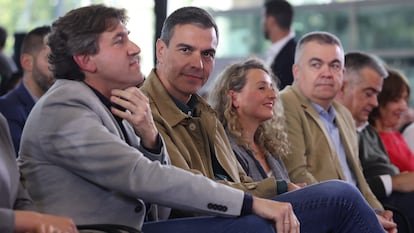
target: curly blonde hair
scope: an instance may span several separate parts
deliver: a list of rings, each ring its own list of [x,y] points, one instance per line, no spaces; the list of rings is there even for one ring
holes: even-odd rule
[[[229,91],[241,92],[247,81],[246,77],[247,73],[250,69],[258,69],[262,70],[273,77],[274,75],[266,65],[260,60],[256,58],[249,58],[247,60],[233,64],[227,67],[219,74],[213,87],[209,95],[209,102],[216,111],[219,119],[227,131],[236,139],[238,144],[249,148],[248,142],[243,139],[243,129],[238,120],[238,115],[235,107],[233,106]],[[285,156],[289,151],[289,145],[284,127],[284,120],[285,120],[283,107],[280,98],[276,98],[273,110],[273,118],[262,123],[255,132],[254,138],[255,142],[263,149],[271,154],[271,155],[279,158]],[[275,88],[277,84],[272,80],[274,86]],[[278,97],[278,92],[276,87],[276,95]]]

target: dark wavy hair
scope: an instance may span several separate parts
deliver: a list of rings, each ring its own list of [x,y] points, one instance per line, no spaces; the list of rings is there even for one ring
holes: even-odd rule
[[[408,99],[410,95],[410,87],[408,79],[401,73],[397,70],[388,67],[387,70],[388,74],[387,78],[385,78],[382,86],[382,90],[377,97],[378,101],[378,107],[373,109],[369,116],[369,123],[375,127],[375,120],[381,117],[379,109],[386,106],[387,103],[398,100],[403,97],[401,96],[405,89],[407,92],[407,97],[406,101],[408,102]]]
[[[127,18],[125,9],[120,9],[109,7],[100,4],[98,5],[92,5],[75,9],[53,22],[50,35],[48,37],[47,43],[51,50],[49,57],[49,62],[53,73],[56,79],[66,79],[84,81],[85,75],[72,57],[77,54],[96,54],[100,51],[98,42],[100,34],[106,31],[115,29],[119,22],[126,24]]]

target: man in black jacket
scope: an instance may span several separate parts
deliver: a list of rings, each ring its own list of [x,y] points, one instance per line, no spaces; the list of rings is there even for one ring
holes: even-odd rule
[[[266,62],[271,68],[273,72],[278,78],[278,86],[281,91],[286,86],[292,84],[293,81],[292,66],[294,62],[294,57],[296,45],[295,34],[291,29],[292,22],[294,14],[294,9],[286,0],[268,0],[264,5],[264,10],[263,27],[265,38],[271,41],[271,45],[266,55]]]

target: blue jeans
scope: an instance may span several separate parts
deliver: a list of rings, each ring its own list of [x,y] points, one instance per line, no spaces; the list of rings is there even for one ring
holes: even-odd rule
[[[342,181],[327,181],[277,196],[271,199],[278,201],[291,203],[295,213],[300,223],[301,232],[318,233],[338,232],[361,233],[374,233],[385,232],[379,223],[373,210],[364,199],[359,191],[354,186]],[[143,224],[143,233],[160,233],[164,232],[173,233],[236,233],[275,233],[275,230],[270,222],[255,215],[250,215],[234,218],[210,217],[186,218],[147,223]]]

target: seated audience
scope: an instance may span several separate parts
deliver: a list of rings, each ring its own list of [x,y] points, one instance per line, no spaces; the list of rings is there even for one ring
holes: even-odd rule
[[[23,71],[23,75],[22,80],[18,86],[13,90],[0,98],[0,111],[7,119],[12,137],[16,153],[19,151],[19,147],[21,134],[27,118],[36,101],[43,95],[54,82],[51,71],[49,70],[47,57],[50,50],[45,44],[44,39],[50,31],[50,26],[42,26],[31,30],[25,37],[22,44],[21,54],[20,59]]]
[[[363,169],[364,175],[371,189],[378,199],[385,205],[395,207],[408,217],[410,222],[414,223],[413,207],[414,201],[414,172],[408,172],[400,173],[398,169],[390,161],[380,137],[373,126],[368,124],[368,117],[373,108],[378,106],[377,96],[381,92],[384,78],[389,75],[383,65],[372,56],[368,54],[360,52],[352,52],[345,55],[345,71],[343,84],[336,98],[341,103],[351,111],[358,132],[359,146],[359,156]],[[400,215],[393,215],[398,225],[398,232],[407,232]]]
[[[388,69],[388,77],[384,80],[381,93],[377,96],[379,106],[373,109],[369,116],[369,123],[374,126],[381,138],[391,162],[398,167],[401,172],[410,171],[414,171],[414,154],[409,147],[400,132],[396,128],[399,122],[402,113],[407,110],[407,105],[410,93],[410,87],[407,78],[401,73],[393,69]]]
[[[212,70],[218,41],[216,24],[209,14],[196,8],[189,7],[180,9],[171,14],[166,20],[161,34],[161,38],[157,40],[156,49],[158,62],[141,89],[147,94],[156,126],[165,140],[173,165],[207,177],[211,179],[257,195],[267,196],[274,200],[290,202],[299,220],[302,231],[311,232],[325,232],[366,231],[356,222],[364,221],[364,226],[371,225],[379,231],[383,231],[372,211],[367,205],[359,193],[351,202],[361,202],[365,203],[363,209],[372,214],[369,221],[355,218],[355,214],[350,214],[348,219],[341,219],[337,217],[339,213],[347,213],[348,211],[332,203],[347,196],[341,193],[352,186],[343,182],[333,181],[324,183],[317,187],[300,189],[286,194],[286,182],[278,184],[273,177],[259,182],[253,182],[245,173],[238,162],[229,143],[223,127],[217,118],[214,111],[203,98],[196,94],[206,82]],[[315,219],[323,219],[326,224],[320,225]],[[306,203],[313,203],[318,211]],[[334,192],[337,188],[342,192]],[[188,214],[195,214],[194,210]],[[322,203],[330,203],[328,206]],[[328,188],[331,192],[326,192]]]
[[[299,232],[299,224],[296,215],[301,216],[308,208],[300,208],[294,212],[291,204],[287,202],[288,196],[282,202],[259,198],[169,165],[169,158],[163,140],[154,124],[147,97],[137,87],[144,81],[139,62],[140,48],[128,38],[126,10],[98,5],[93,5],[72,10],[54,22],[47,43],[51,50],[49,60],[52,71],[57,81],[35,105],[30,114],[23,131],[19,156],[19,163],[29,193],[40,210],[45,213],[69,216],[79,225],[103,223],[119,224],[142,229],[145,233],[166,232],[172,233],[217,232],[250,232],[275,233],[274,228],[279,232]],[[357,221],[366,232],[379,227],[369,223],[375,221],[375,216],[367,210],[366,205],[349,186],[340,186],[340,190],[348,194],[343,200],[346,204],[340,215]],[[144,224],[144,220],[162,220],[168,217],[169,207],[213,215],[224,216],[228,218],[210,217],[149,222]],[[198,17],[211,18],[200,8],[183,8],[177,11],[191,18]],[[291,197],[298,199],[299,192]]]
[[[15,158],[15,154],[6,120],[3,115],[0,114],[0,194],[0,232],[5,233],[25,233],[30,232],[37,233],[64,232],[73,233],[77,232],[76,227],[71,219],[67,218],[37,213],[33,211],[34,209],[33,203],[26,191],[20,183],[20,176]]]
[[[344,51],[340,40],[333,34],[326,32],[311,32],[302,36],[298,43],[295,55],[295,62],[293,67],[294,81],[292,86],[287,86],[280,94],[285,112],[287,132],[291,150],[283,159],[290,178],[295,183],[305,182],[309,185],[327,180],[338,179],[351,183],[359,189],[372,208],[377,210],[378,217],[385,229],[389,232],[396,232],[396,224],[392,222],[392,212],[384,210],[381,204],[372,192],[364,177],[358,155],[357,134],[352,116],[346,108],[334,100],[342,84],[344,69]]]

